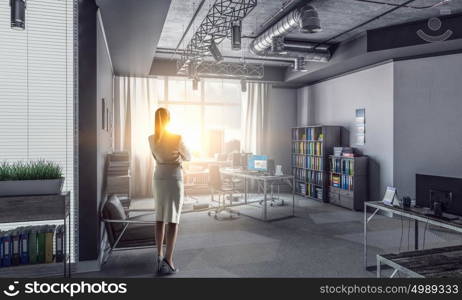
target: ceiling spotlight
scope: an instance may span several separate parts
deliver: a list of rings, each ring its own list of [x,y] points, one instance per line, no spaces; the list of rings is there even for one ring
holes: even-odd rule
[[[223,61],[223,57],[218,48],[214,40],[212,39],[209,47],[209,51],[211,55],[212,55],[216,62],[220,62]]]
[[[231,46],[232,50],[240,50],[241,48],[241,21],[239,20],[231,23]]]
[[[320,19],[318,13],[314,7],[310,5],[306,5],[301,9],[300,24],[300,32],[309,33],[314,33],[322,31],[322,29],[320,23]]]
[[[198,90],[199,78],[200,77],[194,77],[192,82],[193,86],[192,85],[193,90],[197,91]]]
[[[271,52],[281,54],[287,54],[287,52],[284,47],[284,37],[282,36],[277,36],[272,38],[271,51]]]
[[[240,83],[241,85],[241,92],[247,92],[247,81],[245,79],[241,79]]]
[[[10,0],[11,16],[11,28],[17,30],[24,30],[25,28],[25,16],[26,4],[26,0]]]

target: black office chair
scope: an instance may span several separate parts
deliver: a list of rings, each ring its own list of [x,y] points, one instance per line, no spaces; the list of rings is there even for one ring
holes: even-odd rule
[[[215,165],[209,165],[209,186],[211,193],[211,200],[214,201],[214,194],[216,193],[218,196],[218,205],[215,209],[208,212],[209,217],[210,216],[214,215],[215,219],[219,219],[219,216],[224,212],[229,212],[229,219],[233,219],[234,217],[239,216],[239,212],[233,210],[229,207],[226,207],[226,195],[229,195],[229,203],[232,207],[232,203],[234,188],[232,185],[228,185],[224,184],[222,180],[220,171],[219,166]]]
[[[127,216],[127,214],[119,198],[115,195],[111,195],[103,204],[101,212],[101,218],[106,230],[108,240],[108,244],[104,250],[103,264],[105,264],[108,260],[113,251],[129,250],[138,249],[151,248],[156,245],[155,238],[155,222],[153,210],[146,210],[147,213],[132,217]]]

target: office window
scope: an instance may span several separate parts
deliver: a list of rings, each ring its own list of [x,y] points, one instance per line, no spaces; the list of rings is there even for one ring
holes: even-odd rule
[[[224,152],[226,143],[233,141],[240,141],[241,113],[241,93],[240,82],[237,80],[232,80],[212,79],[204,78],[200,80],[197,91],[192,89],[192,80],[183,78],[168,77],[164,79],[167,88],[164,99],[159,104],[169,109],[172,115],[171,130],[182,134],[186,142],[192,149],[194,157],[208,157],[214,155],[217,151]]]
[[[74,200],[74,171],[76,156],[74,137],[75,123],[74,66],[75,6],[75,0],[39,0],[27,1],[26,18],[26,29],[22,32],[10,28],[10,8],[9,1],[0,1],[0,161],[8,161],[46,159],[59,163],[62,167],[65,178],[63,190],[71,192],[72,219],[77,220],[77,206]],[[71,245],[74,256],[77,250],[75,242],[77,225],[75,220],[70,231],[74,235]]]

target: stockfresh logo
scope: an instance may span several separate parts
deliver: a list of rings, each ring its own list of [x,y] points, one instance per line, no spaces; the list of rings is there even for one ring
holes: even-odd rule
[[[13,297],[17,296],[20,292],[16,287],[19,283],[18,281],[14,281],[13,284],[9,284],[7,288],[8,289],[3,290],[4,295],[8,296],[9,297]]]
[[[109,283],[105,281],[88,283],[84,281],[74,282],[44,282],[32,281],[23,283],[23,288],[20,289],[19,281],[14,281],[13,283],[8,285],[6,289],[3,290],[3,294],[9,297],[15,297],[20,294],[37,295],[41,294],[44,295],[66,295],[72,297],[82,294],[88,295],[109,294],[115,295],[127,293],[127,283]]]
[[[420,29],[416,32],[419,37],[423,40],[429,43],[440,42],[445,41],[450,38],[453,34],[453,31],[449,29],[444,32],[440,34],[436,34],[436,32],[440,30],[442,27],[442,22],[439,18],[435,17],[433,17],[428,20],[427,25],[428,29],[434,33],[430,34],[426,33],[427,32],[421,29]]]

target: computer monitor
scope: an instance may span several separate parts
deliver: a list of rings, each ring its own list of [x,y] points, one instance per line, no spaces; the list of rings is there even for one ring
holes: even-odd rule
[[[264,155],[253,155],[248,158],[248,165],[247,163],[248,170],[255,171],[259,171],[266,172],[268,168],[268,157]]]
[[[420,207],[426,207],[432,209],[434,214],[440,216],[443,212],[452,214],[462,216],[462,178],[456,178],[437,176],[418,174],[416,174],[416,205]]]

